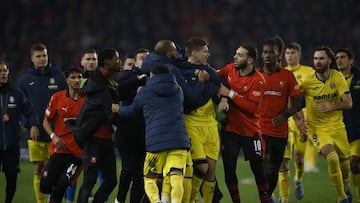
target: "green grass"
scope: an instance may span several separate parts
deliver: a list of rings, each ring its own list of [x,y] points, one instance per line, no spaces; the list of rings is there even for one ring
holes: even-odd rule
[[[325,160],[321,157],[319,157],[318,164],[320,171],[319,173],[305,173],[303,178],[304,182],[305,196],[301,201],[295,199],[293,187],[291,189],[290,198],[290,202],[312,203],[323,202],[334,202],[338,198],[334,188],[332,185],[328,176],[326,164]],[[21,172],[18,177],[17,190],[13,202],[16,203],[35,203],[35,198],[32,184],[33,172],[33,167],[31,163],[27,162],[21,162]],[[239,187],[240,187],[241,198],[242,202],[249,203],[259,203],[258,196],[253,176],[250,170],[248,162],[245,162],[241,156],[238,162],[238,166],[237,170],[240,183]],[[222,161],[219,159],[217,169],[217,176],[220,188],[224,195],[223,199],[220,201],[223,203],[230,203],[231,200],[226,188],[223,174]],[[5,182],[3,173],[0,177],[0,202],[4,202]],[[117,189],[116,187],[109,199],[109,203],[113,203]],[[118,172],[120,167],[119,160],[118,162]],[[83,178],[79,177],[79,184]],[[353,189],[354,198],[356,196]],[[275,194],[278,194],[277,189]]]

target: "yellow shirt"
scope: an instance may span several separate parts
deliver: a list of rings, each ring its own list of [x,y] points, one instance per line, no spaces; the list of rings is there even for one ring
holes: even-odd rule
[[[350,91],[346,83],[345,79],[341,73],[336,70],[331,69],[330,71],[329,78],[324,82],[319,80],[316,76],[315,72],[307,77],[300,86],[300,87],[305,95],[306,104],[307,120],[307,124],[312,127],[319,127],[344,126],[342,110],[333,111],[329,112],[321,112],[317,110],[317,105],[321,103],[328,103],[335,104],[340,102],[341,95],[342,95]]]
[[[217,125],[216,114],[214,109],[214,105],[211,99],[209,99],[209,100],[207,103],[200,107],[192,111],[188,114],[185,114],[185,120],[186,126],[198,126],[203,127]]]

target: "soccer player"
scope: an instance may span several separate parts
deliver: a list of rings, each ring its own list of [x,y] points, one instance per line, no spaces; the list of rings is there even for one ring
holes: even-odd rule
[[[133,103],[129,106],[120,106],[117,104],[113,104],[112,110],[123,117],[128,117],[138,112],[142,113],[145,119],[146,129],[145,133],[146,157],[144,165],[144,173],[145,191],[151,202],[152,203],[161,203],[160,199],[159,190],[156,183],[157,176],[168,176],[169,182],[171,186],[171,194],[170,198],[172,203],[181,203],[184,189],[183,186],[184,172],[186,164],[187,151],[190,147],[190,142],[186,132],[184,123],[183,100],[183,95],[181,87],[177,83],[173,74],[169,74],[169,70],[164,64],[158,64],[151,67],[150,77],[145,86],[141,88],[139,92],[135,97]]]
[[[66,89],[67,86],[64,74],[60,70],[59,68],[48,62],[48,52],[47,47],[43,44],[39,43],[32,46],[30,50],[31,56],[31,64],[28,70],[18,79],[17,87],[23,91],[33,106],[35,111],[38,115],[40,121],[42,121],[47,104],[51,96],[57,91]],[[29,136],[28,143],[30,161],[34,163],[34,174],[33,185],[37,203],[44,203],[46,200],[45,195],[40,192],[40,177],[45,161],[47,161],[49,157],[49,143],[50,139],[40,123],[37,128],[30,128],[26,117],[24,123],[28,131]]]
[[[120,101],[118,93],[118,84],[114,81],[113,77],[115,73],[121,71],[121,63],[118,52],[116,50],[108,48],[109,49],[103,49],[98,52],[98,56],[99,70],[92,73],[85,85],[82,89],[82,93],[86,95],[84,104],[75,122],[69,120],[67,123],[71,126],[72,131],[77,144],[83,148],[85,144],[87,150],[82,151],[88,159],[83,159],[84,175],[84,180],[79,192],[78,203],[88,202],[89,195],[96,182],[98,170],[103,176],[103,182],[96,192],[94,196],[93,202],[104,202],[115,187],[117,183],[116,172],[116,163],[112,137],[113,130],[111,126],[113,117],[111,110],[111,105]]]
[[[351,110],[344,110],[344,122],[347,130],[348,140],[350,143],[350,148],[351,152],[350,163],[351,169],[353,176],[353,183],[355,187],[355,191],[357,192],[357,202],[360,202],[360,124],[359,126],[360,120],[360,71],[353,66],[355,57],[354,53],[349,49],[346,48],[342,49],[338,49],[336,52],[336,60],[337,66],[344,76],[351,93],[352,97],[353,106]],[[350,196],[350,190],[348,190],[346,195]]]
[[[288,142],[284,153],[284,157],[281,165],[279,171],[279,181],[278,179],[279,191],[280,197],[282,202],[288,202],[290,190],[290,181],[289,158],[290,160],[293,148],[294,152],[295,174],[295,195],[297,199],[302,199],[304,195],[302,180],[302,176],[304,171],[304,155],[307,144],[306,142],[301,142],[301,134],[293,118],[291,116],[288,121],[289,125]],[[285,68],[293,73],[298,84],[301,84],[304,79],[310,74],[313,73],[313,69],[311,67],[300,64],[301,52],[301,47],[298,43],[294,42],[289,44],[285,48],[285,58],[287,65]]]
[[[183,75],[188,75],[184,72],[192,73],[192,76],[196,72],[198,73],[204,71],[208,72],[210,77],[209,77],[207,89],[212,89],[212,94],[203,94],[203,97],[207,99],[206,103],[190,111],[185,114],[185,124],[188,135],[191,141],[191,156],[193,163],[192,189],[190,198],[190,202],[194,201],[196,196],[201,188],[204,203],[211,203],[213,198],[216,181],[215,180],[215,170],[220,148],[220,143],[215,110],[212,98],[216,96],[222,80],[213,68],[208,64],[209,50],[208,44],[205,40],[198,38],[191,38],[185,43],[185,48],[188,58],[187,62],[180,65]],[[195,75],[192,80],[191,77],[185,77],[188,84],[192,86],[198,85],[199,81]]]
[[[8,82],[9,70],[7,66],[4,62],[0,61],[0,108],[2,122],[0,122],[0,169],[5,175],[6,187],[4,183],[1,187],[5,188],[5,194],[4,203],[11,203],[15,193],[17,184],[17,175],[20,171],[20,137],[21,133],[20,124],[21,114],[26,115],[29,119],[29,127],[33,128],[30,133],[34,133],[34,128],[36,128],[37,123],[36,114],[30,102],[21,90],[10,87]]]
[[[85,98],[80,94],[82,77],[82,71],[76,68],[72,68],[65,71],[68,88],[69,89],[60,91],[52,95],[46,110],[43,122],[44,131],[45,130],[51,138],[50,149],[50,153],[51,155],[49,161],[45,166],[40,181],[40,189],[43,193],[50,194],[50,203],[61,203],[63,197],[67,187],[75,184],[77,178],[82,170],[82,152],[76,143],[70,129],[66,125],[64,121],[68,119],[72,119],[77,116],[81,108]]]
[[[258,106],[262,99],[265,88],[265,80],[263,76],[255,70],[254,65],[257,55],[257,48],[251,45],[243,44],[237,49],[233,59],[235,61],[218,70],[218,74],[229,83],[231,90],[222,85],[219,90],[219,94],[224,96],[219,104],[219,109],[223,111],[228,111],[226,120],[221,134],[222,144],[222,153],[226,183],[233,202],[240,203],[240,195],[238,187],[238,181],[236,173],[236,167],[238,158],[241,148],[243,148],[245,160],[249,160],[251,169],[255,177],[260,200],[263,203],[269,202],[269,187],[266,175],[263,166],[263,147],[260,129]],[[229,105],[223,101],[228,98],[230,100]]]
[[[284,44],[283,40],[278,36],[277,36],[264,42],[262,54],[263,66],[260,70],[266,81],[266,88],[261,102],[259,108],[261,132],[265,142],[265,168],[269,184],[269,192],[272,194],[277,184],[278,178],[278,172],[283,159],[284,153],[288,138],[288,126],[287,119],[301,109],[302,98],[302,94],[294,76],[291,71],[281,68],[279,63],[283,52]],[[306,133],[305,126],[305,122],[302,122],[302,130]],[[306,141],[306,134],[303,134],[302,141]],[[290,104],[288,108],[288,103]]]
[[[314,63],[314,73],[308,76],[300,86],[305,96],[307,119],[307,128],[313,133],[312,137],[312,141],[322,155],[326,158],[328,167],[328,174],[338,194],[337,202],[344,203],[348,203],[346,192],[348,188],[350,180],[350,165],[349,161],[350,153],[350,148],[343,119],[343,110],[352,108],[352,101],[350,91],[342,74],[336,70],[336,60],[333,51],[328,46],[322,46],[315,49],[313,57]]]

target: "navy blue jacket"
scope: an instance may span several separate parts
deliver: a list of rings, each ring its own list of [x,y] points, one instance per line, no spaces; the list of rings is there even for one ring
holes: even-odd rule
[[[198,105],[195,109],[198,107],[203,106],[208,100],[212,98],[216,98],[217,94],[219,88],[221,83],[225,83],[225,81],[219,76],[214,68],[207,64],[208,65],[198,65],[190,63],[186,61],[177,61],[178,67],[179,67],[186,82],[191,86],[195,86],[197,83],[201,83],[198,78],[198,75],[199,71],[204,70],[208,72],[210,77],[208,82],[206,84],[205,82],[206,88],[204,92],[203,90],[203,94],[202,96],[204,99],[204,103],[198,103]]]
[[[115,146],[123,150],[129,150],[141,153],[145,151],[145,125],[143,117],[141,113],[133,117],[125,118],[119,118],[116,122],[117,127],[116,134],[114,142]],[[140,72],[138,68],[133,67],[133,70],[124,70],[117,79],[119,86],[119,94],[122,106],[126,106],[131,105],[135,96],[136,96],[138,87],[146,85],[145,84],[146,79],[140,80],[137,77]]]
[[[31,104],[24,94],[20,89],[12,88],[5,84],[0,87],[0,111],[1,111],[0,115],[4,115],[6,113],[9,117],[9,119],[6,123],[1,116],[0,125],[0,150],[15,150],[19,149],[20,135],[21,134],[20,129],[20,125],[21,115],[24,115],[28,117],[28,124],[31,126],[37,124],[36,115]]]
[[[28,68],[27,72],[22,75],[18,81],[17,87],[22,90],[33,106],[33,107],[39,118],[39,122],[38,126],[40,134],[39,141],[51,141],[48,135],[43,128],[42,123],[44,116],[45,110],[51,96],[57,91],[66,89],[67,87],[65,76],[59,69],[58,67],[49,64],[47,68],[43,71],[36,69],[33,64]],[[24,118],[23,120],[25,127],[29,129],[30,126],[27,118]]]
[[[138,112],[142,112],[144,116],[146,129],[145,134],[145,139],[146,151],[151,152],[158,152],[177,149],[184,149],[188,150],[190,147],[190,142],[187,135],[184,122],[183,103],[183,93],[181,88],[175,80],[174,74],[159,74],[147,80],[146,84],[139,92],[130,106],[121,106],[119,110],[119,116],[126,117],[133,115]]]
[[[168,58],[157,54],[152,51],[144,60],[141,68],[144,72],[149,73],[151,68],[154,64],[163,64],[167,66],[172,74],[174,74],[177,82],[181,87],[183,91],[184,95],[184,111],[185,113],[198,108],[206,103],[209,99],[206,92],[207,91],[213,90],[213,87],[208,87],[214,84],[206,82],[205,83],[199,82],[192,84],[193,85],[188,84],[182,73],[180,69],[177,65],[177,61]]]
[[[353,105],[352,109],[346,110],[343,111],[344,118],[344,122],[346,126],[347,133],[349,142],[351,142],[357,139],[360,139],[360,133],[359,135],[360,129],[360,71],[354,67],[352,69],[353,78],[350,85],[350,90],[352,98]]]

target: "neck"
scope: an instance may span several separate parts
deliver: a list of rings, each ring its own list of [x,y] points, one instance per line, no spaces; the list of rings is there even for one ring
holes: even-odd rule
[[[239,76],[245,76],[249,74],[253,69],[253,68],[252,64],[251,66],[247,66],[247,67],[243,69],[239,69],[238,72],[239,70]]]
[[[275,72],[276,68],[277,70],[277,65],[272,65],[270,66],[264,66],[263,70],[265,70],[263,71],[269,74],[273,74],[271,73]]]
[[[197,65],[204,65],[200,63],[193,58],[189,57],[188,60],[189,63]]]
[[[351,67],[349,68],[342,69],[340,70],[344,76],[352,75],[351,74]]]
[[[80,96],[80,89],[77,89],[69,88],[69,94],[72,99],[77,100]]]
[[[319,80],[323,81],[327,80],[327,79],[329,76],[330,72],[330,68],[326,69],[323,73],[316,72],[316,75]]]

